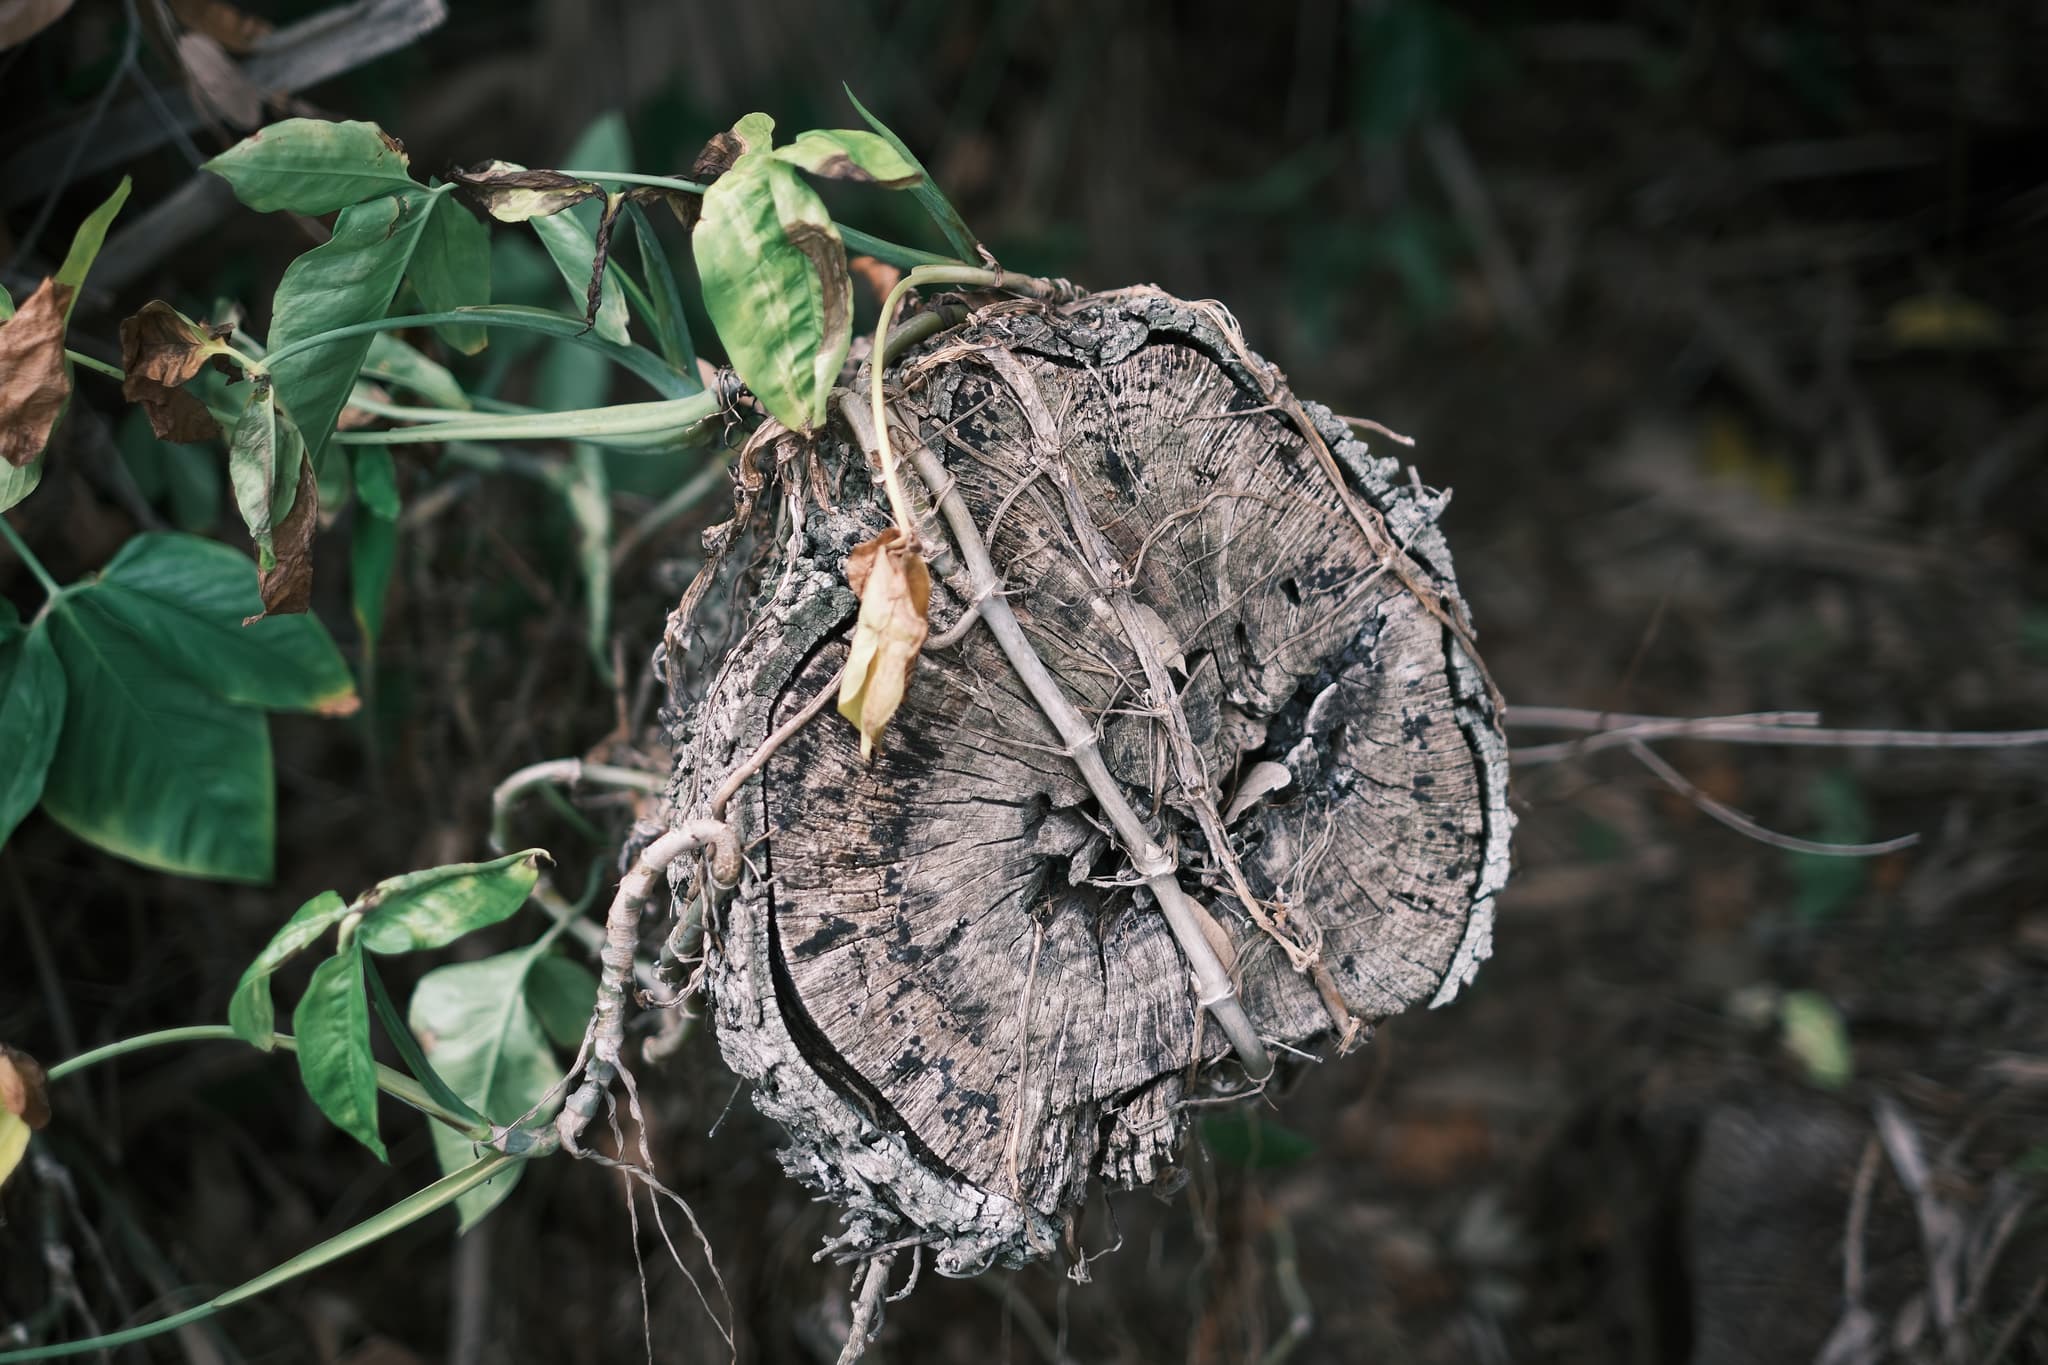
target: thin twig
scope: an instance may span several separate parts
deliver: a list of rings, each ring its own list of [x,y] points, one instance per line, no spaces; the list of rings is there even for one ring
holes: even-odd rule
[[[852,1321],[846,1342],[838,1358],[838,1365],[855,1365],[880,1329],[887,1288],[888,1273],[895,1253],[882,1253],[867,1259],[857,1273],[853,1297]]]
[[[1737,744],[1859,748],[1967,750],[2048,746],[2048,728],[2004,731],[1938,731],[1820,728],[1818,712],[1765,712],[1716,717],[1684,718],[1517,704],[1508,708],[1502,720],[1509,727],[1593,732],[1583,739],[1513,749],[1510,758],[1518,766],[1555,762],[1580,754],[1639,741],[1682,737]]]
[[[835,672],[832,678],[807,702],[803,708],[763,741],[753,754],[729,773],[712,799],[709,811],[714,820],[723,820],[730,801],[744,783],[764,766],[777,750],[815,717],[840,689],[843,669]]]
[[[1706,794],[1682,775],[1678,770],[1638,741],[1630,741],[1628,748],[1632,755],[1661,780],[1713,819],[1764,844],[1791,852],[1837,857],[1872,857],[1899,851],[1917,844],[1921,837],[1916,833],[1878,842],[1857,844],[1812,841],[1770,830],[1744,814]]]

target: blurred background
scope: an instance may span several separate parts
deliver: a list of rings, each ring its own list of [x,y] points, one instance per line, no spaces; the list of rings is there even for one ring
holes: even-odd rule
[[[1510,704],[1696,716],[1794,709],[1849,727],[1992,730],[2048,724],[2048,8],[2036,3],[1220,3],[598,0],[79,4],[0,56],[0,280],[19,299],[124,172],[137,187],[76,311],[72,346],[116,359],[118,320],[158,296],[199,317],[238,302],[259,334],[280,272],[322,227],[244,210],[195,165],[262,122],[294,113],[377,120],[427,174],[489,158],[679,173],[711,133],[760,108],[788,129],[858,125],[840,82],[903,135],[1007,267],[1222,300],[1301,394],[1412,437],[1418,478],[1456,491],[1444,524],[1489,664]],[[1488,967],[1450,1009],[1390,1021],[1364,1053],[1310,1070],[1256,1113],[1205,1121],[1180,1192],[1098,1200],[1082,1229],[1086,1264],[924,1283],[891,1313],[874,1361],[2048,1362],[2048,761],[2043,751],[1659,746],[1697,790],[1789,835],[1842,842],[1921,834],[1915,848],[1868,861],[1821,858],[1734,833],[1623,751],[1536,748],[1569,735],[1516,728],[1517,863]],[[237,975],[291,909],[316,891],[482,854],[492,784],[522,764],[570,754],[664,762],[628,703],[717,505],[664,525],[615,565],[609,626],[592,648],[572,520],[546,488],[401,450],[407,513],[384,632],[353,721],[277,718],[279,881],[266,889],[177,880],[113,862],[34,814],[0,853],[0,1036],[50,1062],[119,1036],[222,1017]],[[388,1170],[323,1123],[276,1059],[219,1046],[143,1054],[66,1085],[39,1163],[0,1197],[0,1320],[82,1337],[234,1285],[433,1178],[427,1133],[394,1110]],[[440,1221],[120,1360],[608,1362],[643,1358],[640,1274],[619,1181],[592,1166],[551,1161],[459,1244]],[[832,1361],[847,1323],[846,1274],[809,1259],[833,1221],[775,1166],[776,1141],[701,1036],[641,1077],[662,1176],[691,1202],[723,1276],[741,1361]],[[137,529],[170,524],[244,545],[216,450],[158,445],[103,381],[84,373],[40,490],[8,516],[61,579],[96,569]],[[634,812],[601,796],[522,818],[573,888],[608,866]],[[718,1361],[728,1347],[641,1219],[655,1358]],[[544,258],[507,227],[494,231],[497,296],[565,306]],[[499,338],[468,370],[521,397],[562,381],[547,352]],[[938,247],[904,196],[835,191],[834,214],[886,237]],[[610,471],[614,524],[628,526],[693,472],[626,459]],[[359,661],[341,532],[322,537],[316,610]],[[0,555],[0,594],[37,602],[20,563]],[[517,920],[466,953],[530,939]]]

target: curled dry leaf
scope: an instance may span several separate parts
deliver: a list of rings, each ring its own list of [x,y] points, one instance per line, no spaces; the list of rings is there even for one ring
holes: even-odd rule
[[[313,573],[312,546],[318,523],[318,484],[311,459],[300,461],[298,483],[291,510],[276,527],[273,536],[274,563],[267,569],[259,569],[259,588],[264,610],[242,620],[245,627],[268,616],[306,613],[310,608]]]
[[[0,1042],[0,1185],[4,1185],[24,1153],[31,1132],[45,1127],[50,1117],[45,1074],[41,1066],[24,1052]]]
[[[42,452],[69,395],[69,380],[64,361],[64,330],[69,301],[75,290],[47,278],[11,318],[0,324],[0,458],[13,467],[25,467]]]
[[[451,171],[449,178],[469,199],[501,222],[522,223],[536,217],[550,217],[589,199],[602,197],[603,191],[599,185],[552,170],[529,170],[495,159],[464,170]]]
[[[861,731],[862,758],[870,757],[880,734],[901,703],[928,632],[930,579],[927,567],[917,549],[904,542],[900,529],[892,526],[851,552],[845,565],[849,583],[860,599],[860,610],[849,655],[842,675],[838,711]]]
[[[180,389],[210,360],[223,355],[230,324],[211,326],[189,320],[161,300],[154,300],[120,324],[124,373],[123,391],[125,398],[142,405],[158,438],[175,442],[200,441],[217,435],[219,430],[201,401]]]

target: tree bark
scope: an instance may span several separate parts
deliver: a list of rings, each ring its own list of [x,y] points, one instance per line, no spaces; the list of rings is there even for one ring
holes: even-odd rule
[[[1109,771],[1179,864],[1179,883],[1212,918],[1250,1016],[1269,1043],[1307,1049],[1419,1002],[1446,1003],[1490,952],[1492,903],[1508,869],[1507,749],[1435,520],[1441,504],[1315,405],[1295,406],[1278,374],[1244,350],[1223,310],[1133,289],[1058,308],[1001,304],[925,344],[895,368],[910,418],[973,512],[1018,618],[1069,698],[1097,727]],[[1065,750],[985,629],[972,626],[954,648],[925,654],[874,759],[863,764],[854,729],[828,714],[799,730],[735,796],[727,812],[749,861],[738,890],[706,924],[707,979],[722,1053],[791,1138],[784,1165],[844,1209],[843,1258],[920,1243],[953,1275],[1049,1254],[1092,1180],[1123,1187],[1171,1182],[1191,1098],[1243,1082],[1217,1029],[1201,1017],[1178,946]],[[701,818],[726,775],[837,676],[857,607],[842,573],[846,553],[889,523],[877,476],[856,446],[828,435],[794,523],[784,525],[733,643],[698,696],[671,699],[678,754],[670,819]],[[973,605],[937,518],[926,518],[936,635]],[[702,880],[677,870],[684,897]]]

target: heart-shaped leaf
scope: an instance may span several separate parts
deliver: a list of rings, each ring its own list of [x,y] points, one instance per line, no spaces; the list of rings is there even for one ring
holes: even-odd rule
[[[404,149],[373,123],[292,118],[267,126],[202,166],[227,180],[241,202],[260,211],[287,210],[307,215],[321,215],[414,185]]]
[[[809,432],[824,426],[826,402],[851,340],[852,291],[843,244],[821,200],[790,165],[766,154],[749,152],[707,190],[692,242],[705,304],[733,367],[771,415],[794,431]]]

